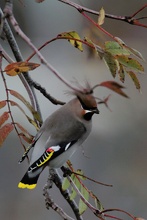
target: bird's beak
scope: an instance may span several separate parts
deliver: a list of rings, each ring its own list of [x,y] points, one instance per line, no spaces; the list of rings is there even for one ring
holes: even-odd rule
[[[91,111],[94,112],[92,113],[99,114],[100,113],[97,107]]]

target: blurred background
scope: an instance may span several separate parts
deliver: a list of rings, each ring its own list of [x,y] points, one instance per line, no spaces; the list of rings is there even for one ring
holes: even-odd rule
[[[110,112],[105,106],[99,105],[100,115],[94,116],[92,133],[88,139],[84,144],[84,153],[88,158],[84,156],[81,149],[73,156],[71,161],[75,169],[81,168],[87,176],[108,184],[113,184],[113,188],[97,185],[86,180],[85,185],[96,194],[105,208],[119,208],[142,218],[147,218],[147,109],[147,74],[137,74],[141,84],[141,92],[137,91],[133,83],[130,78],[126,76],[125,85],[125,91],[131,99],[124,98],[104,88],[95,89],[95,96],[103,98],[111,94],[109,102]],[[0,219],[23,220],[30,219],[34,220],[47,219],[54,219],[59,220],[62,218],[51,210],[46,210],[42,189],[47,180],[48,172],[47,168],[43,173],[40,178],[36,189],[31,191],[18,189],[17,185],[20,180],[28,168],[27,160],[19,166],[18,161],[23,153],[23,149],[15,132],[12,132],[9,136],[0,150]],[[69,6],[54,0],[46,1],[39,4],[32,0],[30,1],[24,0],[22,1],[14,1],[14,14],[22,29],[37,47],[56,36],[60,33],[73,30],[77,31],[81,37],[87,36],[93,33],[98,35],[97,40],[102,41],[109,40],[103,34],[99,32],[73,8]],[[44,48],[41,52],[49,63],[53,65],[60,73],[64,77],[71,82],[77,81],[83,83],[87,80],[93,85],[100,82],[113,79],[105,64],[96,57],[90,58],[86,46],[83,53],[74,48],[66,40],[59,40]],[[145,59],[147,59],[147,31],[145,28],[134,26],[116,20],[105,19],[104,28],[112,34],[122,39],[127,45],[140,51]],[[146,0],[130,0],[126,1],[122,0],[101,0],[97,1],[93,0],[80,0],[74,2],[98,11],[104,6],[106,13],[118,15],[131,15],[145,4]],[[63,101],[68,101],[71,97],[64,93],[69,89],[61,82],[49,71],[43,65],[29,74],[33,79],[41,84],[52,96]],[[37,91],[36,93],[38,98],[42,114],[44,119],[56,109],[60,106],[54,106]],[[27,94],[23,86],[18,77],[10,77],[6,76],[6,80],[10,89],[16,90],[28,99]],[[31,134],[35,135],[36,131],[27,121],[22,113],[17,108],[13,107],[12,111],[16,121],[23,125]],[[60,194],[57,188],[54,186],[51,192],[53,198],[69,215],[74,216],[69,207]],[[32,52],[28,45],[23,41],[14,33],[24,59],[26,59]],[[6,99],[2,78],[0,80],[0,100]],[[2,47],[14,58],[6,41],[1,41]],[[85,219],[97,219],[88,209],[84,215]],[[146,8],[139,16],[146,16],[147,10]],[[4,0],[0,0],[0,5],[3,9],[4,4]],[[35,56],[30,62],[39,62]],[[125,219],[130,219],[124,215],[118,215]],[[7,108],[0,110],[1,115],[7,109]],[[147,69],[146,63],[142,63],[145,68],[145,73]],[[8,64],[3,61],[3,68]],[[25,109],[24,104],[19,104]],[[25,112],[29,115],[27,108]],[[97,21],[97,17],[92,16]]]

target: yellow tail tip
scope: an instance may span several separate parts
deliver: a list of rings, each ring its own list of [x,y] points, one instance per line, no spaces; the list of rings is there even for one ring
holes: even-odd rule
[[[22,189],[26,188],[29,189],[34,189],[35,188],[37,184],[30,184],[32,185],[21,183],[23,182],[19,182],[18,187],[19,188],[24,188]]]

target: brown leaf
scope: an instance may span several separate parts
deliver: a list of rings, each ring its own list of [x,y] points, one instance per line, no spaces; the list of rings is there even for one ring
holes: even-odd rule
[[[0,117],[0,128],[4,122],[5,124],[5,121],[7,121],[9,117],[9,113],[8,112],[4,112]]]
[[[21,105],[19,105],[15,102],[11,100],[9,100],[9,101],[12,107],[13,106],[17,106],[26,117],[31,124],[38,130],[39,130],[39,129],[36,123],[35,124],[35,120],[34,122],[28,115],[27,116],[24,110],[19,106]]]
[[[20,133],[19,136],[21,136],[27,143],[31,144],[32,142],[32,138],[27,137],[24,133]]]
[[[0,127],[0,145],[1,147],[3,143],[11,131],[13,130],[14,126],[12,124],[8,123],[9,124],[5,124],[1,129]]]
[[[19,129],[23,132],[23,134],[27,135],[30,139],[33,139],[33,137],[23,126],[18,123],[15,123]]]
[[[28,71],[33,70],[39,66],[40,66],[40,64],[34,63],[32,63],[24,61],[25,62],[18,62],[12,63],[6,66],[4,70],[5,71],[7,75],[11,76],[15,76],[23,72],[27,72]]]
[[[6,103],[6,101],[4,100],[2,101],[0,101],[0,109],[4,107],[5,107]]]
[[[99,86],[102,86],[107,88],[127,98],[129,97],[121,90],[124,88],[126,88],[114,81],[106,81],[101,83],[100,82]]]
[[[31,104],[20,94],[14,90],[9,90],[10,94],[19,99],[19,100],[23,102],[30,111],[34,117],[34,118],[40,122],[41,122],[41,120],[40,116],[36,110],[35,112],[35,110]]]

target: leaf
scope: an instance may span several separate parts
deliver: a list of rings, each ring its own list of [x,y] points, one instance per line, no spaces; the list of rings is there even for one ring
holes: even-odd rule
[[[23,126],[18,123],[15,123],[16,126],[17,124],[17,126],[23,133],[24,134],[28,136],[31,140],[34,138]]]
[[[73,187],[71,189],[70,200],[74,200],[77,194]]]
[[[35,130],[39,130],[38,126],[35,121],[34,121],[27,115],[26,114],[24,110],[15,102],[11,100],[9,100],[9,101],[12,107],[13,106],[17,106],[20,110],[26,117],[31,124],[37,129]]]
[[[131,71],[126,71],[129,75],[133,81],[136,87],[136,89],[140,90],[140,83],[135,73]]]
[[[104,7],[102,7],[99,12],[98,21],[98,25],[102,25],[104,22],[105,16],[105,12],[103,8]]]
[[[2,101],[0,101],[0,109],[6,106],[6,101],[4,100]]]
[[[101,83],[100,82],[99,86],[103,86],[121,95],[127,98],[129,97],[121,90],[124,88],[126,88],[114,81],[105,81]]]
[[[106,41],[105,44],[105,51],[110,52],[108,53],[112,53],[110,54],[114,56],[117,55],[129,55],[131,54],[129,50],[124,47],[124,46],[119,44],[118,42],[112,41]]]
[[[0,128],[4,122],[5,124],[5,121],[7,121],[9,117],[9,113],[8,112],[4,112],[0,117]]]
[[[32,142],[32,138],[27,137],[24,133],[19,133],[19,137],[20,135],[27,143],[31,144]]]
[[[17,98],[25,104],[27,108],[28,108],[34,117],[34,118],[40,122],[41,122],[41,120],[40,116],[36,110],[35,112],[35,110],[31,104],[20,94],[17,92],[13,90],[9,90],[10,94]]]
[[[63,192],[64,191],[68,189],[70,185],[70,183],[67,177],[66,176],[63,180],[62,187]]]
[[[120,81],[124,83],[125,79],[125,72],[123,67],[120,63],[119,67],[120,65],[120,70],[119,68],[118,73],[120,80]]]
[[[5,71],[7,75],[11,76],[15,76],[23,72],[27,72],[28,71],[33,70],[38,67],[40,66],[40,64],[34,63],[32,63],[24,61],[25,62],[15,62],[10,64],[5,67],[4,71]]]
[[[127,49],[130,53],[131,54],[132,54],[142,60],[145,61],[145,60],[140,52],[135,49],[128,46],[119,38],[118,37],[114,37],[118,40],[116,41],[119,41],[122,46],[123,44],[123,47]]]
[[[104,60],[108,67],[113,77],[115,78],[117,70],[119,69],[119,64],[117,60],[109,53],[105,53],[103,59],[104,57]]]
[[[79,168],[76,172],[78,175],[79,173],[78,177],[83,180],[86,180],[86,177],[83,176],[84,174],[82,170],[80,169]]]
[[[120,56],[116,56],[116,57],[118,61],[119,62],[126,67],[132,69],[136,71],[144,71],[144,69],[142,65],[136,60],[132,58],[122,55],[118,55]]]
[[[96,207],[98,210],[103,211],[104,209],[99,199],[95,196],[95,199],[94,199]]]
[[[8,123],[9,124],[5,124],[1,129],[0,127],[0,145],[1,147],[3,143],[11,131],[13,130],[14,126],[12,124]]]
[[[82,201],[84,200],[80,199],[79,204],[79,214],[81,215],[86,211],[87,207],[87,205]],[[87,189],[85,189],[81,184],[81,193],[85,199],[86,200],[88,201],[89,199],[89,191],[88,193]]]
[[[81,40],[81,39],[77,32],[73,31],[70,32],[64,32],[58,35],[59,38],[62,37],[60,38],[64,37],[68,39],[68,40],[71,44],[73,46],[81,51],[83,51],[82,43],[79,41],[76,40]],[[75,38],[71,40],[71,39],[68,38]]]

